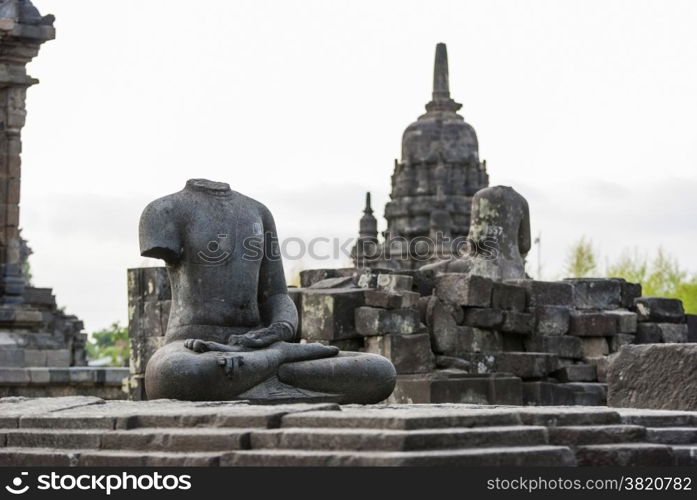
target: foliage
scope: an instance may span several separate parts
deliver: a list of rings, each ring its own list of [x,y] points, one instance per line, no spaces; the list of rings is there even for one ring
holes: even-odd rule
[[[590,277],[597,273],[598,269],[596,255],[591,241],[584,236],[570,248],[567,256],[566,271],[566,276],[575,278],[586,277]]]
[[[691,276],[681,268],[676,258],[670,255],[660,247],[654,259],[649,263],[647,256],[642,256],[636,250],[632,253],[625,251],[618,261],[608,266],[606,276],[625,278],[628,281],[642,284],[642,295],[647,296],[661,296],[681,299],[686,312],[697,315],[697,274]]]
[[[112,324],[110,328],[105,329],[92,333],[90,341],[87,344],[87,353],[90,360],[95,360],[107,357],[111,357],[111,366],[124,366],[128,361],[130,352],[129,345],[128,328],[116,322]]]

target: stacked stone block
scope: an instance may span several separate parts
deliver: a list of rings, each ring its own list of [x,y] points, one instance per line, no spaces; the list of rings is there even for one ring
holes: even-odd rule
[[[145,369],[148,361],[155,351],[164,345],[164,341],[171,303],[171,292],[169,278],[165,267],[128,269],[128,308],[130,352],[130,376],[128,386],[130,399],[139,400],[146,399],[144,383]]]

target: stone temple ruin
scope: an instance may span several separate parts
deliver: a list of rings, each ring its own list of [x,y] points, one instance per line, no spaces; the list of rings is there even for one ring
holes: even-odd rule
[[[107,397],[120,397],[122,380],[126,374],[123,369],[98,369],[86,367],[85,343],[88,335],[83,332],[83,323],[75,316],[66,314],[57,307],[56,300],[50,288],[39,288],[28,285],[24,275],[25,261],[30,251],[20,234],[21,131],[25,123],[26,113],[25,104],[27,89],[39,82],[27,74],[26,65],[37,55],[42,44],[54,38],[53,16],[41,16],[29,0],[11,1],[5,0],[0,5],[0,193],[2,199],[0,206],[0,396],[55,396],[81,394],[92,394]]]
[[[693,465],[697,464],[697,393],[694,382],[697,357],[694,316],[686,315],[680,300],[642,296],[641,286],[621,279],[571,279],[555,282],[534,281],[525,275],[524,260],[530,248],[530,212],[524,198],[508,186],[490,186],[485,162],[480,162],[475,131],[457,112],[461,106],[450,98],[446,47],[437,45],[433,97],[424,114],[404,132],[401,162],[395,163],[391,199],[384,210],[388,228],[380,239],[368,194],[353,256],[354,268],[303,270],[300,287],[280,290],[285,320],[264,322],[261,331],[286,322],[284,335],[295,332],[299,341],[340,355],[287,362],[297,370],[322,365],[335,379],[322,391],[308,386],[327,382],[313,370],[306,370],[291,398],[283,363],[274,376],[232,400],[197,403],[198,397],[147,401],[146,372],[170,373],[169,390],[177,391],[176,377],[190,390],[187,370],[196,368],[181,360],[219,360],[209,380],[221,386],[241,373],[243,356],[267,352],[283,341],[252,347],[181,337],[174,353],[170,318],[191,330],[226,330],[230,323],[182,322],[182,316],[228,308],[227,300],[198,304],[199,311],[181,306],[181,288],[198,301],[197,287],[217,271],[198,269],[185,259],[174,224],[162,224],[159,216],[173,217],[173,210],[141,220],[141,253],[163,259],[169,266],[128,269],[128,305],[131,360],[127,402],[120,386],[126,370],[86,368],[82,323],[58,310],[50,290],[27,286],[22,274],[22,242],[18,228],[20,130],[24,120],[24,92],[35,81],[25,75],[25,66],[43,42],[53,38],[52,16],[41,17],[28,0],[0,0],[0,103],[0,114],[5,201],[0,255],[1,395],[26,396],[0,399],[0,465],[84,466],[405,465]],[[352,366],[350,360],[376,360],[389,368],[394,390],[382,405],[336,404],[364,400],[333,398],[332,386],[350,390],[354,375],[370,386],[370,371]],[[186,184],[190,187],[232,197],[229,185],[198,179]],[[193,239],[214,226],[216,216],[205,216],[187,230]],[[269,298],[262,293],[237,307],[236,321]],[[249,272],[239,281],[247,292],[262,281]],[[259,205],[246,197],[242,217],[253,216]],[[196,203],[187,197],[184,208],[200,216]],[[228,235],[218,233],[217,250]],[[257,222],[245,228],[258,235]],[[148,364],[164,352],[169,358]],[[236,217],[229,209],[220,218]],[[170,278],[168,272],[191,274]]]
[[[426,106],[427,112],[404,132],[401,163],[397,163],[392,180],[392,198],[384,210],[388,229],[380,243],[369,194],[354,252],[355,268],[317,269],[301,271],[301,287],[290,290],[300,316],[299,336],[303,341],[324,343],[345,350],[377,353],[391,360],[398,373],[397,387],[388,400],[392,403],[457,403],[525,405],[606,405],[608,366],[624,344],[687,343],[689,332],[680,300],[641,297],[641,286],[618,279],[571,279],[558,282],[535,281],[524,276],[523,258],[531,246],[526,202],[510,188],[504,196],[482,196],[503,188],[489,188],[485,164],[479,160],[475,130],[456,113],[460,106],[450,98],[445,44],[436,48],[433,100]],[[131,391],[135,399],[145,398],[142,382],[148,358],[162,345],[171,300],[166,268],[129,269],[129,300],[132,364]],[[502,233],[515,232],[514,244],[506,243],[506,234],[494,233],[500,251],[497,259],[478,259],[476,254],[461,256],[452,242],[469,236],[480,242],[483,232],[508,222],[491,223],[474,195],[502,209],[513,206],[523,216]],[[437,244],[426,247],[430,253],[409,252],[429,237]],[[512,265],[502,262],[517,253],[519,263]],[[507,269],[504,275],[489,270]]]

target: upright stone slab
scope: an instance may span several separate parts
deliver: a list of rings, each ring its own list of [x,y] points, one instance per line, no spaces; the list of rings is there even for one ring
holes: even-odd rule
[[[697,411],[697,344],[653,344],[651,345],[628,345],[621,348],[619,353],[610,366],[608,377],[608,405],[616,407]]]

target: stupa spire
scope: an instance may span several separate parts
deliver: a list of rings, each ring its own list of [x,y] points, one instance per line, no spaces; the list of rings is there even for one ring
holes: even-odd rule
[[[461,104],[457,103],[450,97],[447,47],[445,43],[437,43],[436,48],[434,66],[432,100],[426,106],[427,111],[456,111],[461,108]]]

